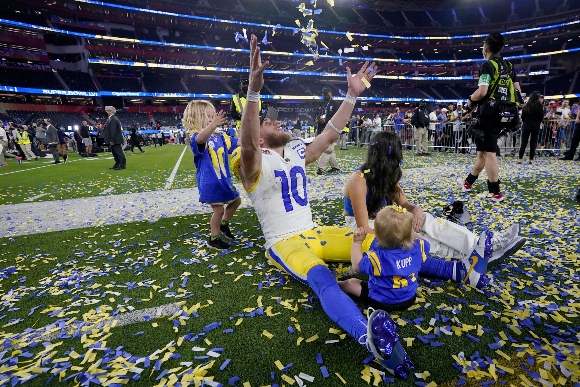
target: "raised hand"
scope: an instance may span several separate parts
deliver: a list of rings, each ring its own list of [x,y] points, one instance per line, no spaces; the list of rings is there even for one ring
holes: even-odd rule
[[[257,37],[252,34],[250,40],[250,66],[249,83],[248,90],[256,92],[260,91],[264,84],[264,80],[263,75],[264,71],[269,64],[268,60],[262,64],[261,60],[260,49],[257,45]]]
[[[353,76],[349,67],[347,67],[348,90],[348,94],[356,98],[366,89],[366,85],[362,80],[363,78],[370,82],[374,77],[377,71],[377,67],[374,61],[371,65],[367,60],[364,64],[358,73]]]
[[[213,128],[213,130],[225,124],[227,120],[225,115],[225,111],[221,111],[215,114],[210,124]]]

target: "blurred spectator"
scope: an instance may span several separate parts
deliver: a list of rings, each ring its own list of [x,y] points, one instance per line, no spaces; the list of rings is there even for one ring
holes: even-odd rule
[[[38,162],[38,157],[32,152],[31,147],[31,143],[28,131],[22,126],[18,126],[18,130],[16,134],[16,139],[23,153],[23,157],[24,157],[29,161],[35,158]]]
[[[93,146],[92,140],[90,136],[90,132],[87,120],[83,120],[80,129],[80,135],[82,139],[82,141],[84,152],[82,152],[88,155],[92,154],[92,150]]]
[[[60,155],[64,156],[63,157],[64,162],[66,162],[68,158],[67,151],[67,146],[66,135],[64,131],[64,127],[59,127],[57,131],[58,141],[57,149]]]
[[[54,160],[54,164],[60,163],[60,160],[57,145],[59,144],[58,133],[57,129],[54,126],[49,118],[45,118],[44,121],[47,129],[46,134],[46,138],[47,144],[49,148],[49,151],[52,155]]]

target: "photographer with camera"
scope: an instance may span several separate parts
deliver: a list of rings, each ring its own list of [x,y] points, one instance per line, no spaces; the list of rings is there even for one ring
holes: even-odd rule
[[[488,193],[486,197],[496,202],[502,201],[504,196],[500,189],[499,176],[499,168],[496,155],[498,136],[502,128],[511,129],[518,125],[518,107],[521,99],[519,82],[517,82],[513,65],[499,55],[505,44],[505,39],[500,33],[492,33],[486,37],[482,51],[483,56],[487,61],[481,66],[479,74],[478,88],[469,98],[466,109],[471,112],[477,104],[479,116],[478,120],[468,128],[476,144],[477,158],[472,170],[463,183],[463,190],[469,192],[481,172],[485,167],[488,177]]]

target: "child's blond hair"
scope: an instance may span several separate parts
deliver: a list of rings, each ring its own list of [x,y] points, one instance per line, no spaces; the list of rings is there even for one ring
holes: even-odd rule
[[[182,120],[182,124],[185,130],[186,134],[190,137],[195,133],[199,133],[203,129],[203,125],[206,118],[206,114],[205,109],[209,106],[215,111],[215,107],[209,101],[205,100],[194,100],[189,102],[184,111]]]
[[[413,224],[414,218],[413,214],[399,207],[396,209],[390,206],[384,208],[377,213],[374,223],[374,227],[379,246],[386,249],[401,248],[406,250],[411,248],[414,242],[413,229]]]

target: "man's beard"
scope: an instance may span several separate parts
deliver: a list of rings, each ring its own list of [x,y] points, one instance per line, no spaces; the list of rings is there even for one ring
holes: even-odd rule
[[[282,131],[277,131],[273,132],[270,132],[264,135],[264,143],[267,147],[272,149],[282,147],[289,143],[291,139],[291,135],[289,133]]]

